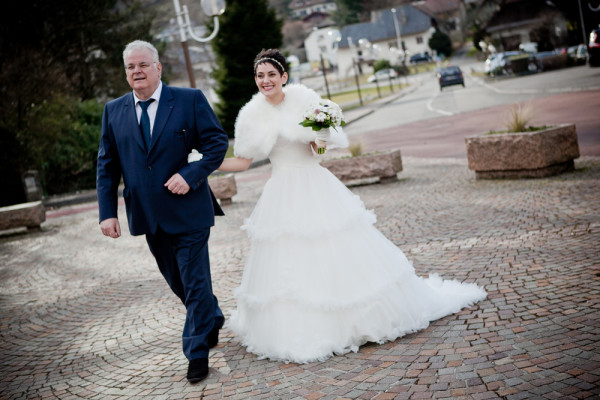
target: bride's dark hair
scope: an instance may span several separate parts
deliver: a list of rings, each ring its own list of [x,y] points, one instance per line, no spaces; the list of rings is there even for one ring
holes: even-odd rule
[[[287,62],[284,56],[280,53],[278,49],[264,49],[254,58],[254,74],[256,74],[256,70],[259,64],[263,64],[267,62],[274,66],[281,75],[286,71],[287,67]]]

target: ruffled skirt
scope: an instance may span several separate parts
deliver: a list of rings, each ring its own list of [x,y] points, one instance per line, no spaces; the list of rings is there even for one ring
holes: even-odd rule
[[[369,341],[381,343],[427,327],[429,322],[450,314],[485,298],[487,293],[476,285],[441,279],[437,274],[425,279],[416,275],[414,269],[403,253],[374,227],[375,215],[365,208],[361,200],[327,170],[318,165],[306,167],[276,167],[255,208],[243,227],[251,237],[251,246],[240,287],[235,292],[238,304],[228,323],[249,351],[261,357],[288,362],[304,363],[324,360],[333,355],[357,351],[359,346]]]

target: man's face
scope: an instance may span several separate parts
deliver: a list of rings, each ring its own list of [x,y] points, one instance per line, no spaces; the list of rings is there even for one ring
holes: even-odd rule
[[[138,49],[130,52],[126,58],[125,64],[127,79],[130,86],[135,92],[137,97],[143,100],[148,99],[158,87],[160,80],[162,67],[160,63],[153,62],[152,54],[149,49]]]

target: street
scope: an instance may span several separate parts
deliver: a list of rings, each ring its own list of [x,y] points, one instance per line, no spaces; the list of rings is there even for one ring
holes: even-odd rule
[[[408,95],[389,104],[372,115],[346,129],[348,135],[353,135],[437,117],[453,115],[499,105],[507,105],[562,93],[585,91],[600,90],[600,68],[593,68],[582,66],[537,74],[486,81],[483,77],[473,77],[470,72],[472,68],[480,67],[480,65],[470,63],[461,66],[465,80],[465,88],[458,86],[445,87],[441,92],[433,73],[421,74],[415,79],[416,90]],[[600,127],[600,116],[597,120]]]
[[[433,74],[421,74],[403,95],[388,103],[374,108],[372,113],[348,125],[345,129],[351,140],[362,143],[364,150],[369,152],[390,148],[402,148],[403,154],[415,156],[466,157],[464,137],[485,133],[490,130],[502,130],[510,108],[519,101],[530,107],[532,118],[531,123],[541,125],[567,123],[576,123],[581,155],[600,155],[600,69],[583,66],[531,75],[491,80],[471,76],[470,70],[480,64],[466,64],[462,67],[466,87],[458,86],[445,87],[441,92]]]

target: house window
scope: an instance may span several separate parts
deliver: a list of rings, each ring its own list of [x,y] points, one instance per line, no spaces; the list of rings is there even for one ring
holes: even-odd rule
[[[422,44],[423,42],[423,37],[421,36],[417,36],[416,39],[416,43],[418,44]]]

